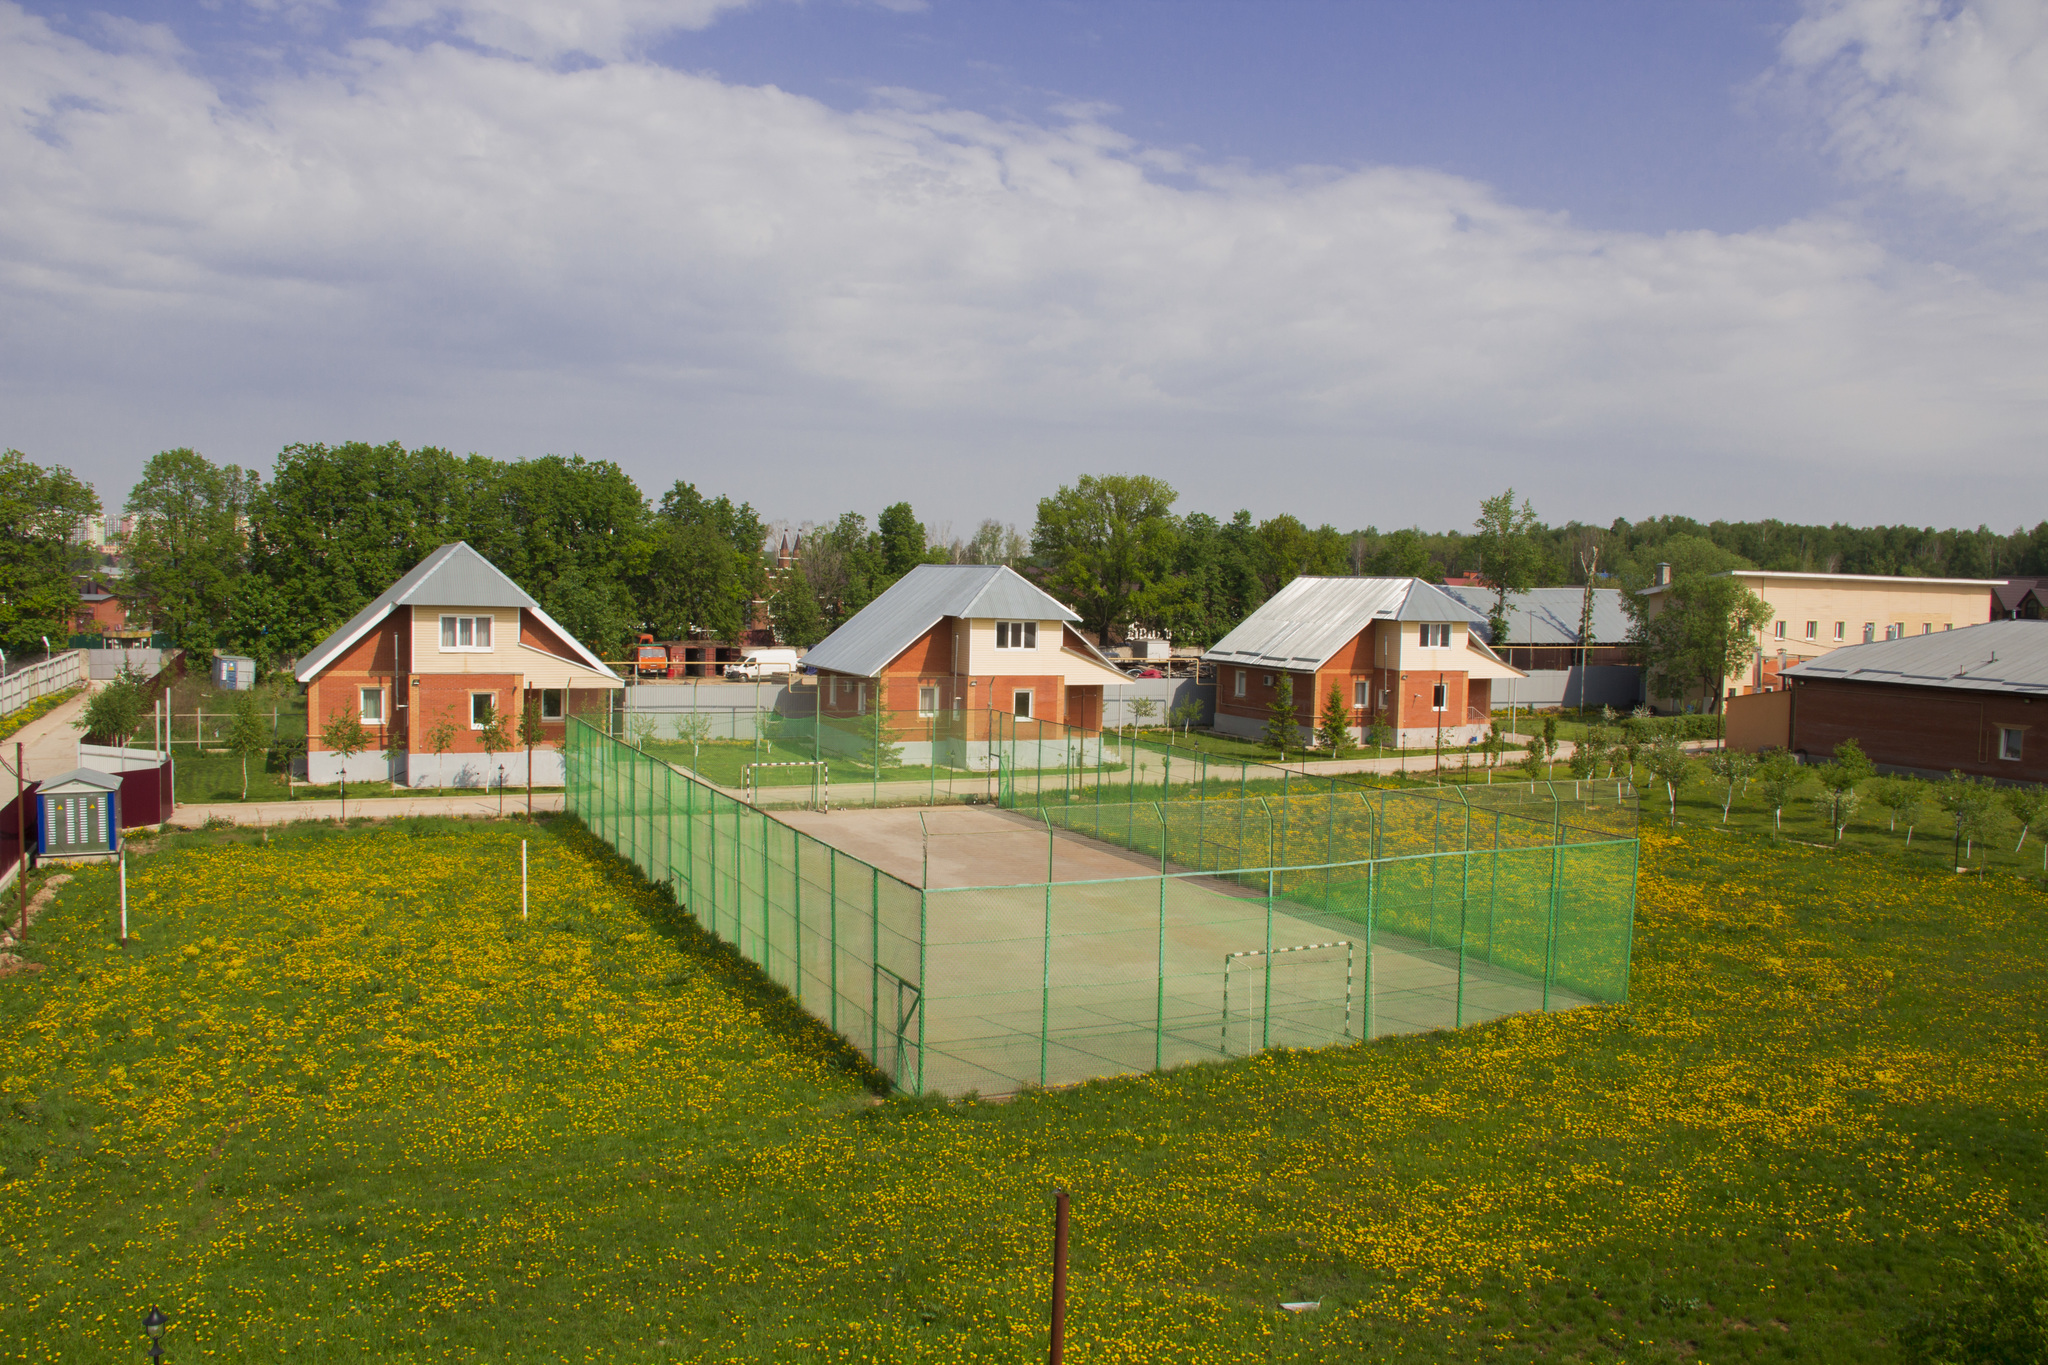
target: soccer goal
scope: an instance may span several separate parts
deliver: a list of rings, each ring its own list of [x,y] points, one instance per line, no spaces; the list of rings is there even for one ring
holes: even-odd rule
[[[741,787],[743,799],[751,805],[758,804],[759,791],[755,776],[756,771],[762,769],[809,768],[817,770],[813,784],[818,793],[820,809],[829,813],[829,775],[827,763],[821,760],[805,760],[746,763],[741,767]]]
[[[1270,974],[1273,968],[1297,966],[1307,968],[1327,963],[1334,967],[1332,958],[1290,957],[1286,955],[1343,951],[1342,1028],[1329,1031],[1344,1039],[1353,1038],[1354,945],[1350,940],[1304,944],[1269,950],[1245,950],[1226,954],[1223,964],[1223,992],[1220,1051],[1230,1056],[1229,1036],[1232,1022],[1231,990],[1232,970],[1242,959],[1264,958],[1266,963],[1243,963],[1247,967],[1262,966],[1267,970],[1249,982],[1241,981],[1239,992],[1245,1033],[1244,1055],[1252,1055],[1265,1047],[1265,1038],[1256,1035],[1258,1024],[1269,1022],[1276,1009],[1287,1014],[1301,1011],[1334,1013],[1334,980],[1299,984],[1272,979]]]

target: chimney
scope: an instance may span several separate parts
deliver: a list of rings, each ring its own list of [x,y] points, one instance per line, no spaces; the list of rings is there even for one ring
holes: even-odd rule
[[[1671,565],[1667,562],[1661,562],[1656,566],[1655,577],[1655,586],[1668,586],[1671,581]]]

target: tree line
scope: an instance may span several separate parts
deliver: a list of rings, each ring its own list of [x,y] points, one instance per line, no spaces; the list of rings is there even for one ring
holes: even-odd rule
[[[1072,606],[1106,643],[1143,631],[1201,647],[1214,642],[1298,575],[1451,576],[1475,572],[1500,591],[1588,582],[1639,590],[1663,561],[1687,582],[1734,567],[1971,577],[2048,573],[2048,521],[2027,532],[1713,522],[1674,517],[1551,525],[1512,490],[1484,500],[1469,529],[1313,527],[1296,516],[1181,510],[1171,484],[1148,475],[1087,475],[1041,499],[1029,534],[991,518],[963,538],[921,522],[908,501],[816,522],[770,524],[755,508],[680,480],[651,500],[616,463],[567,455],[508,461],[436,448],[353,442],[287,446],[266,473],[216,463],[183,447],[152,456],[124,503],[136,523],[127,541],[125,590],[156,626],[190,649],[243,652],[271,664],[302,654],[443,542],[466,539],[604,658],[622,658],[636,633],[733,639],[753,624],[763,601],[786,643],[814,644],[919,563],[1008,563]],[[68,635],[74,575],[93,566],[76,542],[79,522],[101,510],[96,492],[63,468],[43,468],[15,450],[0,456],[0,644],[12,652]],[[780,572],[773,558],[780,531],[802,535],[800,564]]]

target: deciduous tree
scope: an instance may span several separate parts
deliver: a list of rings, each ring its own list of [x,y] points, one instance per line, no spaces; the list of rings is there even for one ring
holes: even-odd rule
[[[130,584],[154,625],[183,647],[213,648],[222,636],[245,565],[244,517],[259,477],[233,465],[217,466],[187,447],[153,455],[128,497],[126,508],[136,519],[126,545]]]
[[[1515,505],[1515,492],[1512,486],[1499,495],[1483,500],[1470,546],[1476,550],[1480,573],[1496,595],[1487,615],[1491,640],[1497,646],[1504,646],[1508,639],[1508,596],[1532,588],[1538,555],[1530,537],[1539,525],[1531,504],[1525,497],[1519,508]]]
[[[1040,501],[1032,541],[1033,554],[1046,573],[1048,590],[1071,605],[1105,645],[1118,638],[1133,619],[1146,614],[1171,565],[1176,531],[1171,509],[1177,493],[1158,477],[1137,475],[1084,476]]]

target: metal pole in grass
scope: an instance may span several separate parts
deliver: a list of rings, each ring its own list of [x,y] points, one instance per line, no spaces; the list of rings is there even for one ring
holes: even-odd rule
[[[125,850],[122,850],[119,860],[120,943],[123,948],[127,947],[129,939],[127,883],[125,863]]]
[[[1054,871],[1054,835],[1047,815],[1042,804],[1040,808],[1041,819],[1045,822],[1048,840],[1048,858],[1046,880],[1044,888],[1044,928],[1042,948],[1041,1013],[1040,1046],[1040,1072],[1039,1083],[1042,1087],[1047,1083],[1049,1039],[1050,951],[1052,923],[1052,887]]]
[[[838,1033],[838,969],[839,953],[837,933],[837,852],[828,845],[828,929],[830,941],[828,958],[829,1016],[833,1031]]]
[[[1264,996],[1262,1016],[1261,1050],[1270,1048],[1271,1018],[1271,1000],[1273,949],[1273,901],[1276,872],[1269,867],[1267,875],[1265,947],[1264,970]]]
[[[26,822],[24,744],[18,741],[16,746],[17,806],[17,882],[19,913],[19,922],[16,937],[17,942],[24,942],[26,937],[27,905],[26,885],[29,868],[29,853],[26,842]]]
[[[1049,1359],[1050,1365],[1062,1365],[1064,1356],[1065,1311],[1069,1217],[1069,1194],[1064,1188],[1055,1191],[1055,1206]]]
[[[522,838],[521,846],[522,922],[528,920],[529,898],[528,859],[528,841]],[[124,938],[125,936],[125,870],[124,868],[123,898]]]
[[[879,870],[871,866],[871,917],[870,962],[871,997],[870,1006],[871,1059],[879,1069],[879,988],[880,966],[879,941]]]

